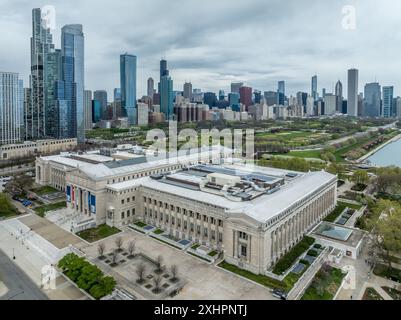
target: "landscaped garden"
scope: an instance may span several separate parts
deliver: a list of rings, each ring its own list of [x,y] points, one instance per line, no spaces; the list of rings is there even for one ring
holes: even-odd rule
[[[66,207],[66,201],[62,201],[57,203],[49,204],[45,205],[34,208],[34,210],[39,216],[44,217],[44,216],[46,212],[56,210],[61,209]]]
[[[392,280],[396,282],[400,282],[401,284],[401,270],[391,267],[390,269],[388,265],[381,264],[377,264],[374,269],[373,272],[375,275]]]
[[[282,274],[291,267],[298,257],[300,256],[309,249],[314,242],[314,239],[310,237],[306,236],[288,252],[282,257],[281,257],[275,265],[272,271],[274,273],[278,275]]]
[[[83,239],[89,242],[94,242],[118,233],[122,231],[115,227],[111,227],[105,224],[103,224],[93,228],[78,232],[77,235]]]
[[[84,259],[72,253],[65,255],[59,262],[58,266],[66,276],[70,279],[80,288],[84,290],[97,300],[109,294],[111,294],[115,287],[116,283],[114,279],[109,276],[105,276],[103,272],[96,266],[90,263]]]
[[[361,205],[359,205],[343,202],[339,201],[338,200],[337,205],[333,211],[323,220],[329,222],[334,222],[337,218],[347,207],[351,209],[358,210],[361,208]]]
[[[382,296],[373,288],[371,287],[366,288],[366,289],[362,298],[362,300],[384,300]]]
[[[394,299],[392,300],[401,300],[401,291],[400,291],[396,289],[385,286],[383,286],[382,289]]]
[[[338,290],[345,275],[340,269],[335,268],[328,265],[323,265],[316,275],[311,284],[306,290],[301,300],[333,300],[334,296]]]

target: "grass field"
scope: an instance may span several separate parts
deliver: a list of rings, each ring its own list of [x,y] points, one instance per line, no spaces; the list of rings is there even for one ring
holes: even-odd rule
[[[307,150],[305,151],[291,151],[286,155],[290,156],[302,158],[313,158],[320,159],[320,157],[322,150]]]
[[[39,196],[51,193],[58,192],[58,190],[50,186],[44,186],[31,190],[34,192]]]
[[[77,233],[78,236],[89,242],[94,242],[118,233],[122,231],[115,227],[111,227],[105,224],[101,225],[100,225],[95,228],[88,229]]]
[[[39,216],[44,217],[45,213],[49,211],[57,210],[58,209],[65,208],[66,206],[66,202],[64,201],[60,202],[41,206],[33,209]]]

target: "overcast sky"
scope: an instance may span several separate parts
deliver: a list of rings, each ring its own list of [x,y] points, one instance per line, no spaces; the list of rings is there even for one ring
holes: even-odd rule
[[[242,81],[247,85],[260,90],[276,90],[278,80],[285,80],[287,94],[293,94],[300,90],[309,92],[311,75],[317,74],[319,94],[324,86],[331,93],[335,83],[340,78],[346,91],[347,69],[353,67],[360,69],[359,91],[363,90],[364,83],[376,80],[383,85],[395,85],[395,94],[400,94],[401,80],[401,0],[192,0],[61,0],[57,1],[9,0],[0,0],[0,70],[19,72],[27,85],[30,63],[31,8],[52,5],[56,8],[56,29],[52,31],[56,47],[60,47],[60,29],[66,23],[82,23],[85,35],[85,87],[90,90],[107,89],[110,101],[113,88],[119,87],[119,54],[126,52],[136,55],[138,60],[137,88],[139,97],[146,93],[146,78],[153,77],[157,86],[159,62],[162,55],[167,59],[175,90],[181,90],[185,80],[190,80],[195,88],[200,88],[204,91],[224,89],[228,93],[231,81]],[[344,15],[342,11],[344,5],[353,5],[356,10],[356,26],[355,30],[343,29],[342,22]]]

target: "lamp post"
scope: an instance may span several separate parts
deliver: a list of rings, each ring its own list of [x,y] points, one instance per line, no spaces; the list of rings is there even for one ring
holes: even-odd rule
[[[14,249],[13,247],[13,260],[15,260],[16,259]]]

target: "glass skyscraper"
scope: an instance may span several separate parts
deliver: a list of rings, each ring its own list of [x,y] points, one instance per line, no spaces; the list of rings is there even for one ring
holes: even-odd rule
[[[373,117],[377,117],[380,116],[381,98],[381,87],[379,83],[367,83],[364,88],[364,93],[363,112],[363,116]]]
[[[45,24],[41,16],[41,8],[36,8],[32,10],[32,26],[31,49],[31,64],[30,85],[31,91],[30,100],[28,103],[25,116],[26,128],[26,139],[31,140],[47,137],[46,128],[46,120],[49,110],[49,100],[46,99],[46,90],[49,86],[49,80],[47,71],[48,67],[47,63],[48,59],[48,54],[54,47],[52,40],[52,36],[49,29],[45,28]]]
[[[164,113],[166,120],[172,120],[174,115],[173,102],[174,102],[173,85],[173,81],[169,75],[169,71],[167,68],[167,61],[163,59],[160,62],[160,81],[159,85],[160,99],[160,109],[162,113]]]
[[[124,54],[120,56],[120,84],[121,94],[122,112],[123,116],[128,118],[128,125],[137,125],[137,110],[136,87],[137,61],[137,56],[128,54]]]
[[[61,40],[61,55],[62,73],[61,80],[58,84],[57,96],[59,111],[59,124],[64,128],[59,128],[59,132],[63,134],[59,138],[66,138],[65,134],[71,138],[76,137],[79,143],[85,142],[85,127],[84,104],[84,35],[82,29],[82,25],[78,24],[65,25],[62,29]],[[65,122],[61,121],[67,115],[68,120]]]
[[[357,116],[358,108],[358,75],[359,73],[357,69],[351,69],[349,70],[348,71],[348,89],[347,110],[347,114],[350,116]]]
[[[317,83],[317,75],[315,75],[312,77],[311,84],[311,95],[314,99],[316,101],[318,100],[318,96]]]
[[[383,86],[383,99],[382,116],[386,118],[392,117],[392,112],[393,106],[392,108],[393,102],[393,86]]]
[[[0,72],[0,145],[14,143],[21,141],[21,104],[21,82],[18,77],[18,73]]]

